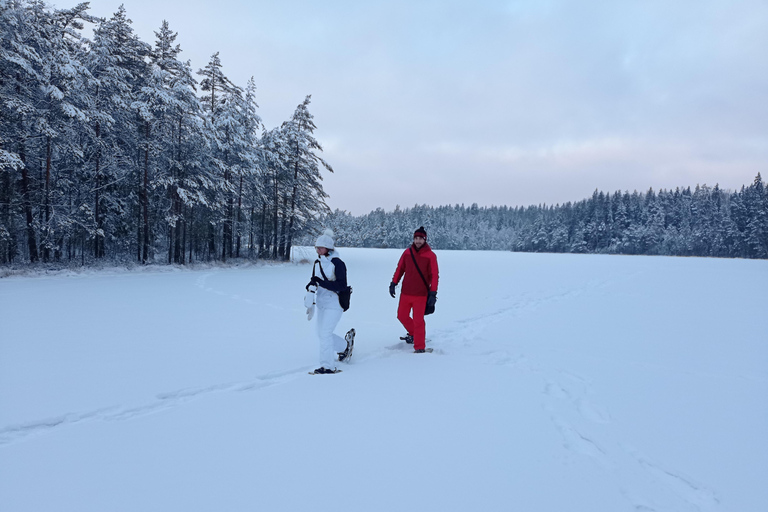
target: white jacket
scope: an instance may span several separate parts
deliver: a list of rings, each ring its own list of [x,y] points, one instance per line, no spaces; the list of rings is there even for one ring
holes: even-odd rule
[[[335,257],[339,257],[338,251],[329,251],[328,255],[318,257],[314,264],[313,269],[314,275],[321,279],[323,279],[323,272],[328,281],[336,281],[335,270],[335,266],[331,260]],[[342,309],[339,303],[338,294],[319,286],[316,292],[316,303],[318,307],[326,309]],[[320,265],[322,268],[322,272],[320,272]]]

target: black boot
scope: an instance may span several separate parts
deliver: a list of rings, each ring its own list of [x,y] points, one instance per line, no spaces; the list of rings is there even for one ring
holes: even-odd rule
[[[316,374],[333,374],[338,373],[342,370],[334,369],[328,369],[324,367],[320,367],[320,368],[315,369],[313,373]]]
[[[408,344],[412,344],[414,343],[412,335],[408,333],[405,337],[400,337],[400,339],[405,341]]]

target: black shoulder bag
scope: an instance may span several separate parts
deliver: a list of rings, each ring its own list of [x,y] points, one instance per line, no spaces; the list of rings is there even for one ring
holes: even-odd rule
[[[339,303],[345,313],[349,309],[350,305],[352,289],[351,285],[347,287],[337,293],[339,299]],[[318,259],[319,268],[324,280],[329,281],[323,270],[322,265]],[[313,277],[314,275],[314,267],[313,269]]]
[[[420,269],[414,254],[412,248],[409,248],[409,250],[413,260],[415,266],[429,293],[430,289],[429,285],[423,274]],[[433,314],[435,310],[435,306],[426,305],[424,316],[428,315]]]

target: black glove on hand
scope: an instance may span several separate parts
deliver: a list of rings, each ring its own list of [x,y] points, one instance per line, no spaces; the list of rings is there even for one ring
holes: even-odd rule
[[[435,291],[431,291],[428,293],[427,306],[431,307],[435,306],[437,298],[437,292]]]
[[[395,290],[396,284],[393,282],[391,282],[389,286],[389,293],[393,299],[394,298],[396,297]]]

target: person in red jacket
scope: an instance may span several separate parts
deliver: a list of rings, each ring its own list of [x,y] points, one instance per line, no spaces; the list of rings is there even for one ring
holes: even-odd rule
[[[408,333],[404,339],[408,343],[413,343],[415,352],[420,353],[425,352],[425,310],[429,308],[433,311],[437,299],[438,279],[439,275],[436,255],[427,243],[427,234],[423,226],[414,232],[413,243],[401,256],[389,288],[390,295],[395,298],[395,288],[400,280],[404,276],[398,309],[397,317]]]

